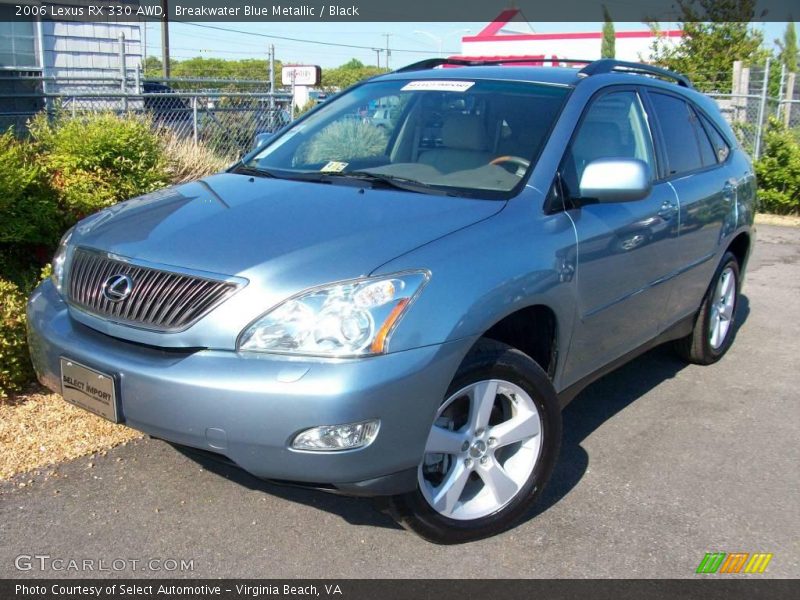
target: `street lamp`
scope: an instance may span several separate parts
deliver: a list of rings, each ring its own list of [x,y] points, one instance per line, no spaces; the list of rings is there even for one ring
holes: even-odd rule
[[[413,34],[423,35],[433,40],[437,45],[438,51],[437,55],[442,56],[443,54],[443,44],[444,38],[457,33],[470,33],[472,29],[457,29],[444,33],[441,37],[434,34],[428,31],[420,30],[414,30]]]

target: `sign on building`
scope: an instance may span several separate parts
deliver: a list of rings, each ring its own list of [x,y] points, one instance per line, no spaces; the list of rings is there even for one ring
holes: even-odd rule
[[[321,70],[320,66],[312,65],[285,65],[282,69],[282,77],[281,75],[282,84],[286,86],[292,85],[299,86],[317,86],[321,81]]]

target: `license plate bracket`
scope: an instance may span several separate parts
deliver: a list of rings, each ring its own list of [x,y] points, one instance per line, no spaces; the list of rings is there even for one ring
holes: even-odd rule
[[[68,402],[81,408],[115,423],[119,423],[115,377],[88,367],[68,358],[60,357],[62,397]]]

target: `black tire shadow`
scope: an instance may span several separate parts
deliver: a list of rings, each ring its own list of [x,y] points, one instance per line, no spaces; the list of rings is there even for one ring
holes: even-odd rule
[[[590,457],[581,444],[594,431],[663,382],[674,377],[688,365],[674,354],[668,343],[648,352],[597,381],[580,393],[563,412],[563,435],[560,456],[551,479],[538,502],[523,521],[527,521],[546,511],[569,493],[580,481],[588,468]],[[319,490],[274,483],[256,478],[236,466],[213,454],[173,444],[177,450],[209,471],[249,489],[263,492],[292,502],[296,502],[338,515],[351,525],[401,529],[399,525],[380,508],[385,508],[385,501],[362,498],[341,496]],[[748,297],[742,295],[737,309],[734,336],[745,322],[750,312]]]

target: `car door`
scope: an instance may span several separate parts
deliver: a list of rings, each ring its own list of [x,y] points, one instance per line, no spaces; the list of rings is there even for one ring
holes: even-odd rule
[[[643,344],[657,335],[661,314],[666,304],[668,292],[665,279],[677,266],[673,253],[678,230],[679,212],[675,193],[667,183],[655,181],[650,194],[637,201],[601,203],[576,202],[577,206],[568,211],[575,225],[578,242],[577,277],[577,307],[579,319],[570,346],[566,377],[574,381]],[[646,113],[638,91],[633,88],[617,88],[594,98],[585,112],[564,157],[559,173],[564,196],[577,199],[580,178],[586,165],[593,160],[605,158],[637,158],[647,163],[655,180],[657,171],[653,141]]]
[[[662,153],[665,179],[675,191],[680,204],[679,242],[675,247],[678,269],[675,274],[669,301],[665,309],[665,318],[676,320],[696,311],[713,275],[716,266],[713,260],[726,231],[735,228],[735,212],[737,181],[727,160],[730,150],[719,133],[703,114],[683,97],[664,91],[649,90],[647,94],[657,128]],[[713,139],[710,134],[717,133]]]

